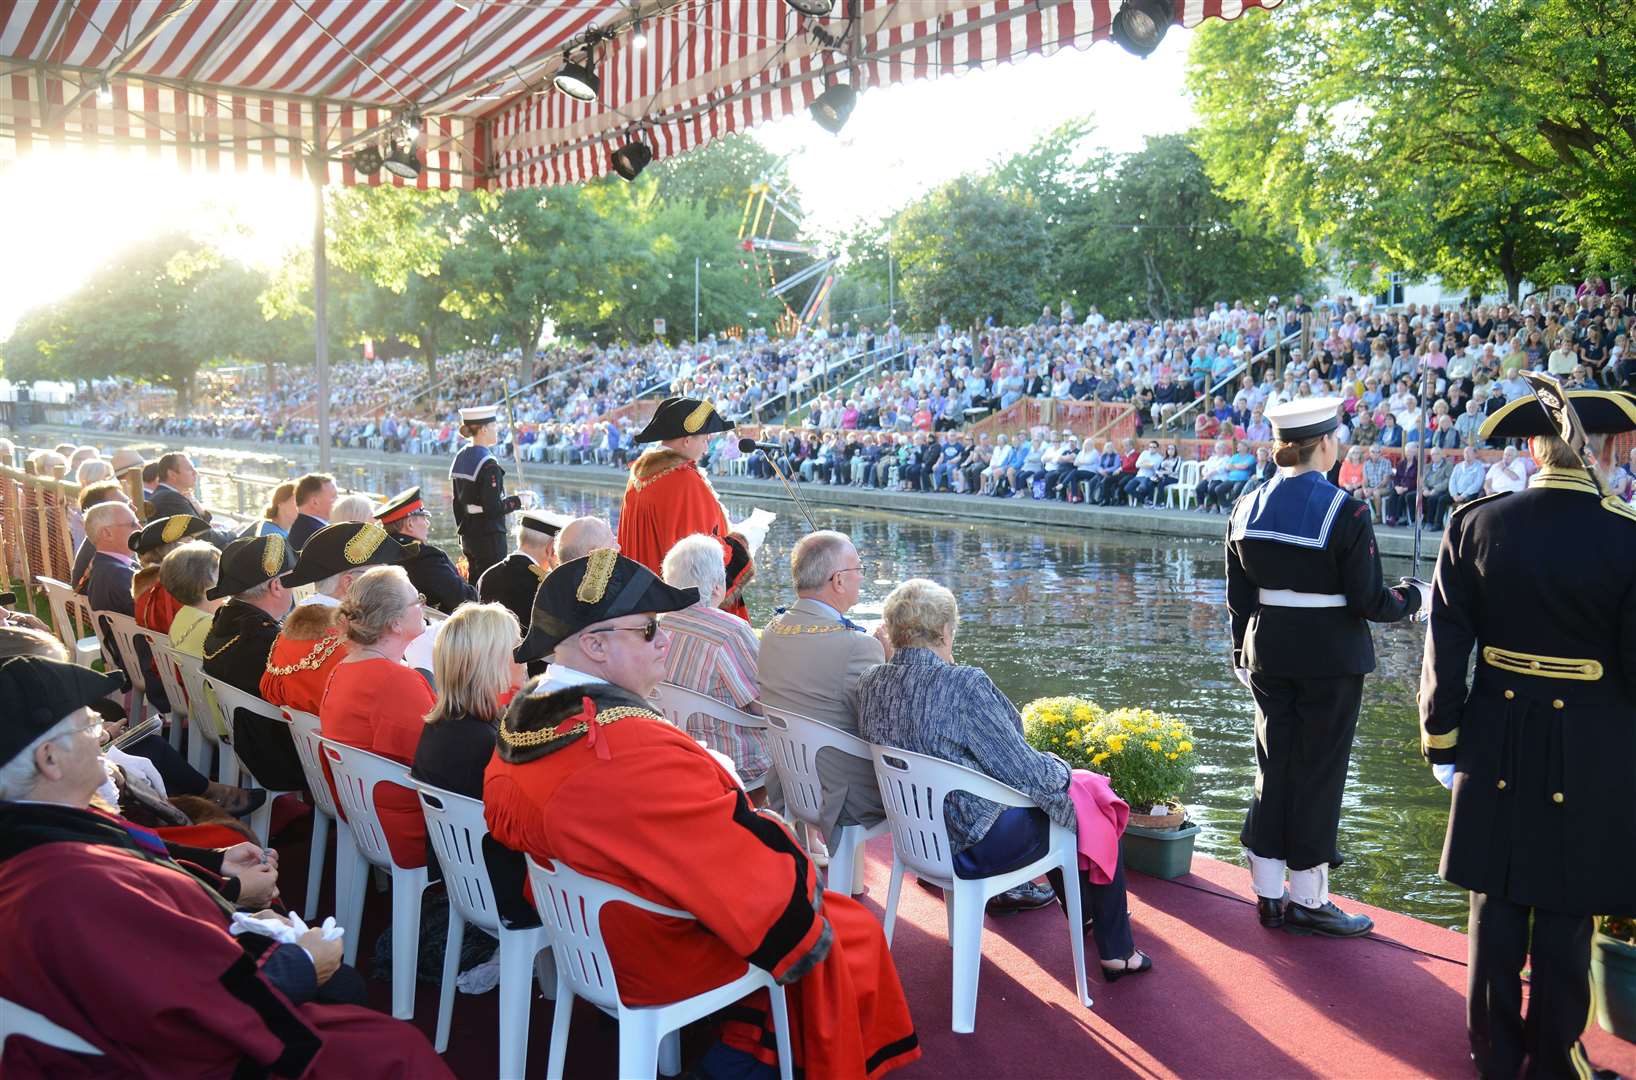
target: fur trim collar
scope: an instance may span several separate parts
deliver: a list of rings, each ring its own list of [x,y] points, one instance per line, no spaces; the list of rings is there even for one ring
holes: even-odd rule
[[[640,717],[664,722],[645,699],[620,688],[607,684],[589,684],[570,687],[540,696],[524,694],[515,697],[501,720],[497,748],[501,760],[511,763],[525,763],[566,748],[586,739],[601,758],[609,757],[602,728],[621,720]]]
[[[286,639],[306,641],[317,640],[339,630],[339,612],[337,608],[318,604],[303,604],[295,607],[282,623],[281,634]]]
[[[630,468],[630,486],[638,490],[662,476],[677,469],[695,465],[691,459],[682,454],[667,448],[660,447],[646,451],[633,462]]]

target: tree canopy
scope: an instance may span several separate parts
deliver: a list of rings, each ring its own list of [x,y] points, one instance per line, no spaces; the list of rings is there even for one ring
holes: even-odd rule
[[[1386,269],[1442,275],[1456,284],[1483,288],[1503,279],[1514,296],[1522,277],[1549,278],[1592,267],[1621,268],[1636,260],[1636,227],[1628,211],[1636,202],[1636,27],[1626,5],[1604,0],[1495,0],[1472,4],[1439,4],[1413,0],[1299,0],[1231,25],[1203,25],[1193,39],[1188,78],[1202,119],[1195,145],[1223,192],[1268,227],[1293,230],[1310,258],[1336,255],[1357,283]]]

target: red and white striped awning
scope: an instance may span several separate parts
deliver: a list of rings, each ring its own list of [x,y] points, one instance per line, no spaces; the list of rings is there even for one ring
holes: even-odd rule
[[[1089,45],[1106,36],[1119,0],[995,0],[979,4],[942,0],[856,0],[856,24],[849,35],[845,0],[828,19],[808,19],[776,0],[209,0],[0,0],[0,158],[42,146],[101,145],[174,158],[186,169],[305,172],[322,160],[332,184],[391,182],[391,177],[355,175],[347,154],[412,110],[422,119],[418,146],[426,166],[415,183],[423,187],[511,187],[579,182],[606,173],[609,152],[640,130],[658,159],[684,152],[722,134],[803,109],[836,77],[865,89]],[[603,91],[595,103],[577,102],[551,88],[566,51],[593,29],[607,36],[595,53]],[[1177,23],[1186,27],[1279,0],[1174,0]],[[645,31],[646,48],[635,47],[636,26]]]

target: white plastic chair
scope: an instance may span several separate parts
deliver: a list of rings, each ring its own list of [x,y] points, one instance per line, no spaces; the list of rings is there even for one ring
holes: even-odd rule
[[[421,896],[428,883],[428,867],[402,867],[395,863],[375,805],[374,790],[378,784],[393,784],[415,790],[405,765],[354,747],[321,737],[321,752],[333,775],[341,809],[345,812],[352,836],[354,856],[346,876],[346,896],[338,905],[338,919],[347,931],[344,951],[346,963],[355,963],[365,893],[370,879],[368,864],[389,871],[392,885],[392,1015],[400,1020],[413,1018],[418,958]],[[345,856],[338,848],[338,859]]]
[[[106,627],[106,633],[113,638],[113,652],[107,648],[108,642],[104,641],[103,657],[108,671],[123,670],[132,688],[127,694],[127,712],[132,724],[140,723],[147,713],[146,681],[139,654],[135,647],[135,637],[140,628],[133,617],[108,610],[94,611],[92,612],[93,626],[100,630]]]
[[[668,682],[661,682],[656,691],[658,709],[672,725],[687,732],[686,720],[691,716],[701,714],[711,720],[755,731],[765,731],[767,725],[764,717],[754,715],[708,695]],[[765,788],[765,775],[754,783],[745,785],[746,792]]]
[[[582,997],[619,1020],[619,1058],[617,1075],[628,1080],[641,1080],[680,1072],[680,1028],[729,1005],[760,988],[767,988],[777,1044],[781,1080],[792,1080],[793,1070],[785,991],[768,972],[750,965],[741,977],[688,999],[663,1005],[639,1007],[625,1006],[617,989],[617,975],[603,939],[600,917],[606,904],[617,903],[680,919],[695,919],[690,913],[657,905],[618,887],[576,871],[560,861],[548,869],[529,857],[525,859],[533,896],[555,956],[557,981],[547,1080],[562,1079],[574,998]]]
[[[230,745],[233,718],[239,709],[246,710],[283,725],[288,722],[278,708],[249,693],[232,686],[221,679],[205,675],[202,680],[207,694],[214,700],[221,726],[230,733],[221,740]],[[269,840],[270,822],[273,804],[277,797],[293,792],[269,789],[266,801],[251,815],[251,826],[262,846],[266,846]],[[223,783],[236,786],[241,779],[249,781],[245,786],[264,787],[235,754],[231,757],[233,776],[221,778]]]
[[[81,626],[77,628],[71,614],[77,615],[89,608],[67,583],[45,575],[36,575],[36,581],[46,592],[56,632],[69,651],[71,660],[75,663],[87,666],[101,655],[101,646],[93,625],[80,618]],[[80,628],[91,632],[85,636],[80,635]]]
[[[767,735],[773,751],[773,758],[782,786],[787,813],[804,825],[810,839],[820,827],[823,797],[822,783],[818,769],[818,752],[826,748],[869,761],[871,745],[856,736],[811,718],[765,706]],[[864,841],[887,832],[886,821],[873,826],[851,825],[840,827],[834,848],[829,853],[827,888],[848,896],[861,889]]]
[[[954,874],[952,849],[943,812],[945,796],[957,790],[1010,807],[1037,807],[1037,803],[1021,792],[962,765],[907,751],[871,745],[871,751],[894,839],[893,867],[885,912],[885,935],[890,946],[905,868],[944,889],[953,959],[953,1031],[970,1034],[974,1029],[985,905],[988,899],[1053,869],[1061,869],[1068,905],[1067,919],[1078,994],[1084,1007],[1091,1008],[1084,963],[1084,930],[1078,872],[1078,839],[1073,831],[1051,822],[1049,851],[1042,858],[1006,873],[975,879],[960,878]]]
[[[0,998],[0,1055],[3,1055],[5,1042],[14,1036],[21,1036],[42,1044],[66,1051],[94,1056],[103,1056],[103,1052],[74,1033],[61,1027],[41,1014],[19,1004]]]
[[[1196,503],[1196,487],[1200,479],[1201,465],[1196,461],[1185,461],[1178,467],[1178,481],[1166,488],[1166,506],[1180,509],[1187,509]]]
[[[511,930],[501,923],[484,856],[482,840],[488,834],[482,801],[424,784],[416,785],[427,824],[429,841],[443,870],[449,901],[449,923],[434,1047],[439,1054],[447,1049],[461,948],[467,923],[476,925],[498,939],[500,963],[499,1004],[499,1077],[523,1077],[525,1073],[536,957],[549,946],[544,926]],[[548,973],[540,969],[546,994],[555,994],[556,976],[551,954],[547,952]]]
[[[345,894],[344,875],[353,859],[351,833],[347,822],[338,812],[331,788],[320,759],[320,723],[317,715],[284,707],[281,712],[291,727],[291,736],[301,762],[314,805],[314,818],[311,836],[304,917],[310,923],[316,919],[325,857],[331,823],[337,825],[336,898],[338,907]]]
[[[219,779],[230,775],[236,785],[239,769],[236,756],[231,748],[231,728],[224,728],[221,716],[212,696],[206,687],[201,658],[172,649],[171,654],[177,665],[190,706],[186,753],[190,764],[200,772]],[[219,752],[220,761],[212,770],[212,752]]]
[[[173,748],[180,750],[188,715],[188,701],[184,684],[173,656],[174,650],[167,636],[139,627],[134,636],[146,642],[153,658],[154,667],[170,706],[168,714],[168,741]]]

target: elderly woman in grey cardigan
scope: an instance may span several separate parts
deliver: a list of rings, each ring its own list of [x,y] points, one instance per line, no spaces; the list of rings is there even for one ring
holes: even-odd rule
[[[948,589],[928,580],[912,579],[898,586],[885,601],[885,626],[893,650],[889,661],[866,672],[859,685],[859,729],[862,737],[872,742],[944,759],[980,772],[1029,795],[1040,807],[1006,807],[965,793],[953,792],[945,802],[945,817],[954,851],[954,871],[962,878],[986,877],[1011,870],[1043,856],[1049,845],[1049,822],[1077,830],[1076,812],[1068,794],[1070,767],[1058,757],[1032,749],[1024,740],[1019,712],[981,669],[954,664],[952,654],[958,616],[956,601]],[[1093,885],[1086,871],[1080,871],[1080,887],[1090,912],[1089,924],[1107,981],[1151,970],[1153,961],[1133,945],[1121,859],[1109,884]],[[1060,872],[1049,874],[1059,902],[1063,901]]]

